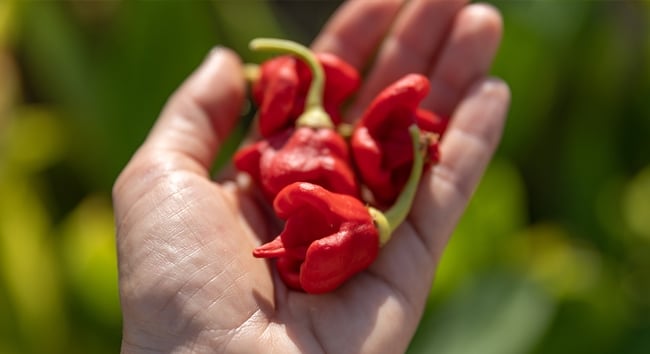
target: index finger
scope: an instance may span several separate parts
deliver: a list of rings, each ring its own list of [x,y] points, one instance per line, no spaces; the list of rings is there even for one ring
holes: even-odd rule
[[[132,181],[139,187],[150,188],[143,175],[153,178],[170,170],[180,170],[189,171],[204,176],[208,176],[210,167],[221,143],[229,133],[237,118],[240,111],[244,93],[244,85],[239,58],[231,51],[224,48],[219,48],[212,51],[200,66],[171,97],[145,141],[122,172],[115,184],[114,189],[115,194],[126,195],[119,192],[128,186],[131,190],[127,195],[129,203],[139,194],[133,190]]]

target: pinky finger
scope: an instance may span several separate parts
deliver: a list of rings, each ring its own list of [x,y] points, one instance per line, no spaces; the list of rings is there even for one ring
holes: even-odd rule
[[[423,240],[433,254],[439,254],[469,201],[497,147],[501,137],[510,101],[510,91],[508,85],[498,79],[483,79],[474,84],[468,94],[460,103],[441,142],[441,161],[422,182],[420,191],[411,214],[411,220],[424,239]]]

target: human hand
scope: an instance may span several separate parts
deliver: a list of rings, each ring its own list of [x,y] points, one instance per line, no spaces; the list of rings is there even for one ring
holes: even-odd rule
[[[461,1],[409,1],[399,10],[402,1],[356,1],[346,2],[315,40],[313,50],[333,52],[358,68],[364,68],[378,51],[357,97],[345,116],[356,118],[379,90],[409,71],[429,75],[432,90],[422,106],[452,118],[440,146],[441,162],[423,176],[409,219],[398,229],[372,266],[333,292],[316,296],[288,290],[265,261],[252,257],[251,250],[275,236],[275,217],[235,180],[213,181],[208,171],[222,141],[227,137],[239,113],[244,93],[241,63],[232,51],[217,48],[170,99],[150,134],[119,177],[113,191],[117,232],[120,295],[123,314],[123,352],[260,352],[395,353],[405,351],[417,327],[437,265],[448,238],[474,190],[499,141],[509,101],[509,90],[501,80],[485,78],[501,37],[501,19],[497,11],[485,5],[466,5]]]

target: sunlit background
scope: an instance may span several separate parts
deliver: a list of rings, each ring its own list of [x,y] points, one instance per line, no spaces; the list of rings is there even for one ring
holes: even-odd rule
[[[408,352],[445,354],[590,353],[650,353],[650,1],[493,1],[505,18],[505,38],[492,71],[511,85],[513,101],[502,144],[460,224],[443,259],[424,318]],[[279,36],[308,43],[338,3],[334,1],[152,1],[37,1],[1,0],[0,5],[0,353],[115,353],[119,351],[121,323],[117,291],[113,225],[110,191],[114,179],[143,138],[169,95],[216,43],[232,47],[248,61],[255,61],[245,44],[256,36]]]

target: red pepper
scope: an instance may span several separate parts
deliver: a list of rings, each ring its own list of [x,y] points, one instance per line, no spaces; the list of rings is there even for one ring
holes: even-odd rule
[[[290,115],[293,111],[300,84],[300,79],[296,70],[297,60],[290,55],[281,56],[265,61],[260,67],[260,75],[257,81],[252,85],[252,95],[254,102],[258,105],[259,125],[261,135],[265,137],[270,136],[277,132],[282,130],[291,124]]]
[[[293,126],[295,121],[305,109],[305,101],[312,79],[312,74],[307,64],[293,56],[285,55],[265,61],[260,67],[260,76],[253,86],[253,99],[259,107],[259,124],[261,136],[267,137]],[[360,77],[356,69],[335,55],[327,53],[317,53],[316,58],[321,65],[325,75],[325,80],[323,96],[323,108],[329,115],[335,125],[341,122],[340,106],[358,87],[360,83]]]
[[[413,159],[413,152],[408,129],[410,125],[417,124],[423,134],[442,134],[446,126],[446,121],[431,112],[417,107],[429,91],[429,80],[420,74],[409,74],[387,87],[373,100],[354,129],[351,139],[351,148],[353,157],[362,181],[372,193],[377,205],[386,206],[391,205],[400,193],[409,176]],[[438,161],[438,139],[426,139],[428,143],[426,166]]]
[[[334,290],[349,278],[368,267],[377,257],[380,245],[380,238],[378,230],[369,211],[363,203],[355,197],[331,192],[320,186],[304,182],[290,184],[279,192],[273,203],[274,209],[278,216],[286,222],[284,230],[274,240],[255,249],[253,255],[260,258],[278,258],[277,265],[278,271],[285,284],[291,288],[311,293],[322,293]]]
[[[309,49],[294,42],[270,39],[258,39],[251,42],[251,48],[259,50],[279,50],[293,54],[269,61],[262,70],[277,70],[263,75],[258,82],[266,88],[262,93],[264,104],[268,103],[284,109],[299,109],[294,120],[289,120],[289,127],[283,127],[287,117],[282,115],[272,116],[278,119],[272,123],[274,127],[283,129],[248,147],[240,150],[234,157],[235,167],[249,173],[262,189],[268,198],[272,200],[279,191],[290,183],[302,181],[319,184],[333,192],[357,196],[358,188],[346,142],[335,130],[331,117],[323,107],[323,100],[329,97],[332,104],[346,96],[350,91],[340,92],[336,90],[327,94],[328,82],[330,89],[349,84],[352,76],[343,74],[347,72],[342,61],[331,55],[315,56]],[[270,121],[262,119],[265,112],[262,108],[261,124]],[[289,94],[295,88],[297,93],[293,97]],[[328,70],[324,69],[325,63],[330,66]],[[283,90],[273,90],[281,86]],[[333,75],[327,76],[328,71]],[[295,78],[300,79],[292,83]]]
[[[394,191],[394,202],[385,213],[366,205],[358,197],[359,190],[350,160],[348,145],[335,129],[331,117],[337,118],[339,105],[353,90],[346,90],[352,76],[340,70],[335,74],[328,73],[326,61],[316,58],[307,48],[289,41],[269,39],[259,39],[251,42],[251,49],[280,50],[294,54],[310,66],[308,72],[292,57],[284,57],[266,63],[258,87],[262,118],[260,122],[266,138],[237,152],[234,158],[235,165],[252,176],[269,199],[274,198],[273,207],[278,217],[286,221],[284,230],[273,240],[255,249],[253,255],[260,258],[277,258],[277,268],[281,278],[288,287],[310,293],[322,293],[335,290],[351,277],[369,266],[376,259],[380,247],[387,242],[394,231],[407,217],[417,191],[426,156],[437,156],[437,146],[428,132],[422,133],[418,125],[430,132],[444,129],[444,123],[431,113],[417,108],[428,89],[428,81],[420,75],[407,76],[382,92],[369,108],[355,130],[352,142],[359,152],[354,154],[363,177],[367,171],[387,178],[369,179],[365,182],[372,188],[376,186]],[[328,91],[326,82],[342,88]],[[384,197],[381,191],[372,190],[378,198]],[[402,186],[390,185],[397,180]]]
[[[358,184],[351,163],[348,147],[344,139],[334,129],[324,129],[305,127],[298,127],[294,129],[288,129],[283,132],[239,150],[235,155],[233,159],[235,166],[240,170],[248,173],[261,188],[265,194],[271,201],[279,191],[293,182],[309,182],[318,184],[336,193],[358,196]]]

